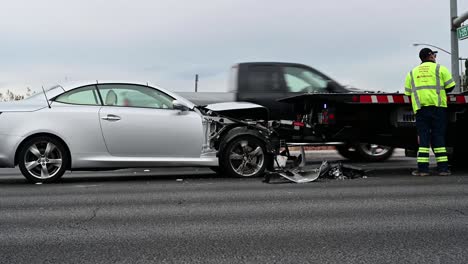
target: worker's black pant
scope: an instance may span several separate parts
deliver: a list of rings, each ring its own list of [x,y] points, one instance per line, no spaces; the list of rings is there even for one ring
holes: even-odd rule
[[[435,155],[437,163],[438,171],[448,171],[448,159],[445,144],[447,120],[446,108],[431,106],[423,107],[416,112],[416,125],[419,137],[419,145],[417,161],[418,163],[418,170],[421,172],[429,172],[429,150],[431,146]]]

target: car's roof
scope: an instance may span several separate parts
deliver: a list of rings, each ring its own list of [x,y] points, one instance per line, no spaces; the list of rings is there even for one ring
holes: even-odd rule
[[[70,81],[62,83],[58,83],[65,91],[84,86],[96,84],[133,84],[152,87],[164,90],[159,86],[150,82],[145,82],[129,80],[83,80],[79,81]]]

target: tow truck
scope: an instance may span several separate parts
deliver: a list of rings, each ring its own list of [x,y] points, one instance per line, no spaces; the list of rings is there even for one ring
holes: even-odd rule
[[[330,145],[335,146],[338,152],[344,157],[352,160],[371,161],[384,161],[392,155],[393,150],[392,146],[376,144],[371,138],[360,137],[358,141],[356,137],[349,137],[339,131],[327,133],[314,133],[312,128],[306,126],[302,129],[300,134],[296,133],[299,129],[293,122],[297,121],[297,114],[303,107],[299,104],[292,104],[277,102],[281,98],[300,96],[304,94],[322,94],[324,101],[313,101],[326,107],[329,99],[359,93],[372,93],[372,92],[344,86],[321,72],[309,66],[297,63],[279,62],[246,62],[233,65],[230,71],[229,92],[178,92],[182,96],[199,105],[205,105],[224,102],[243,101],[258,104],[267,108],[269,112],[269,119],[278,121],[280,136],[291,145]],[[322,122],[327,122],[327,117],[333,122],[333,113],[324,116]],[[327,95],[334,96],[327,99]]]
[[[231,69],[230,92],[226,93],[180,93],[185,97],[196,103],[202,104],[231,101],[246,101],[263,105],[269,110],[270,118],[278,123],[276,129],[282,138],[291,145],[335,145],[339,153],[346,158],[370,161],[382,161],[390,157],[394,148],[405,148],[407,156],[415,156],[418,146],[415,118],[411,106],[411,99],[402,93],[388,93],[377,91],[367,91],[343,86],[318,70],[303,64],[279,62],[249,62],[236,64]],[[451,163],[460,162],[464,156],[468,145],[468,112],[468,94],[448,94],[448,116],[447,145]]]
[[[296,136],[306,138],[311,135],[324,138],[326,140],[331,138],[353,142],[361,142],[366,141],[398,148],[404,148],[408,156],[415,156],[418,148],[418,141],[415,123],[415,117],[412,110],[410,97],[400,93],[367,93],[337,94],[309,93],[285,98],[278,101],[294,105],[297,116],[296,125],[301,128]],[[468,132],[468,94],[448,94],[448,115],[447,144],[448,152],[451,157],[450,161],[454,164],[462,162],[468,146],[468,140],[466,136]]]

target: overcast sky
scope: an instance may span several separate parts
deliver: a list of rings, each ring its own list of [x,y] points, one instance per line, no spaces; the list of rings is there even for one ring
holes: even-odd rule
[[[195,73],[200,74],[199,91],[226,91],[229,68],[234,63],[245,61],[279,61],[304,63],[321,71],[343,84],[365,89],[394,92],[402,89],[406,73],[419,63],[418,52],[421,47],[413,47],[411,43],[429,43],[450,51],[450,0],[395,0],[389,1],[367,0],[287,0],[116,0],[18,0],[12,1],[2,0],[0,11],[0,89],[19,91],[29,86],[36,91],[42,85],[47,86],[69,80],[127,79],[152,82],[173,91],[193,91]],[[468,39],[459,41],[460,56],[468,58]],[[450,55],[439,52],[438,61],[450,69]],[[458,0],[458,14],[468,11],[468,1]]]

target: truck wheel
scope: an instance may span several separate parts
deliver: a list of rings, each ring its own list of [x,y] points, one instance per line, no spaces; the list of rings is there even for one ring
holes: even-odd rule
[[[226,145],[220,158],[220,163],[223,168],[222,171],[227,173],[227,175],[234,177],[257,177],[263,174],[269,162],[269,156],[266,151],[265,143],[255,137],[249,136],[241,136],[234,139]]]
[[[339,154],[344,157],[352,161],[380,162],[384,161],[390,158],[393,153],[394,149],[393,147],[384,146],[375,144],[361,143],[356,144],[337,146],[336,148]]]
[[[356,152],[360,160],[370,162],[381,162],[386,160],[392,156],[394,149],[393,147],[379,145],[373,144],[364,143],[360,143],[355,146]]]
[[[335,147],[337,148],[336,149],[339,154],[345,158],[350,160],[354,161],[358,160],[359,155],[358,154],[353,146],[347,145],[340,145]]]
[[[19,167],[21,172],[28,181],[35,183],[49,183],[54,182],[61,178],[65,172],[66,166],[69,162],[69,157],[65,148],[61,142],[51,137],[46,136],[43,136],[30,139],[24,143],[19,153]]]

